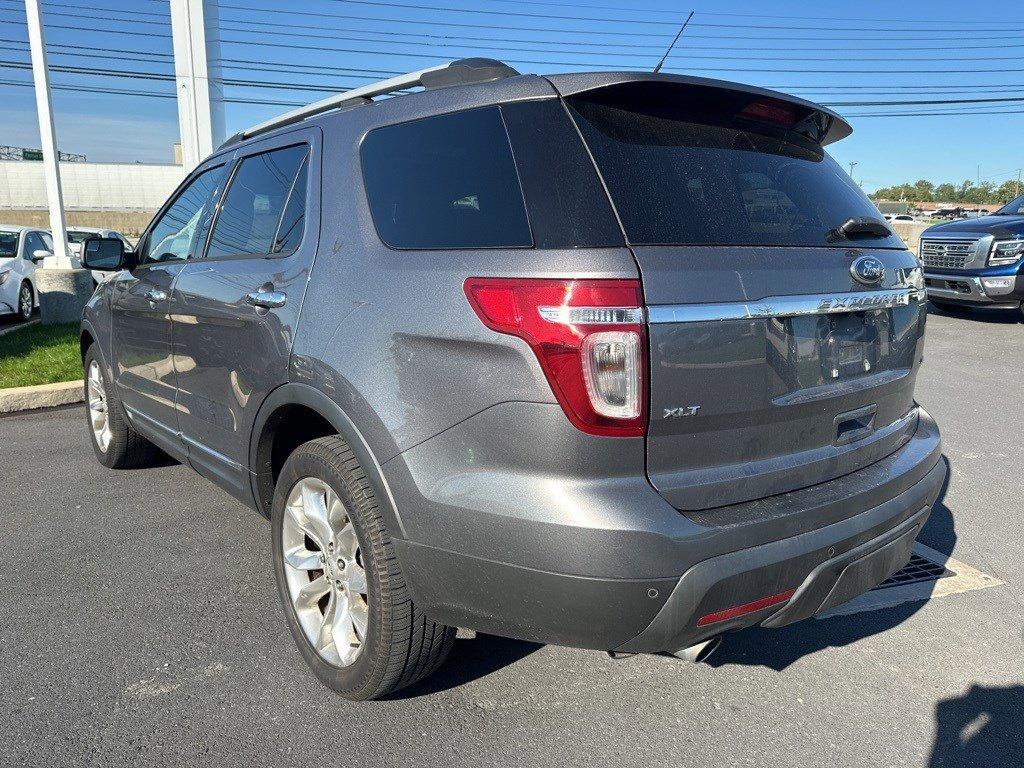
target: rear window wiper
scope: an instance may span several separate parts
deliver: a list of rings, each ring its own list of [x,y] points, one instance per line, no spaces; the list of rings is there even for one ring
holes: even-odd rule
[[[856,239],[873,237],[880,238],[889,237],[892,233],[883,220],[869,217],[856,217],[849,219],[841,225],[830,231],[826,236],[828,240],[851,239]]]

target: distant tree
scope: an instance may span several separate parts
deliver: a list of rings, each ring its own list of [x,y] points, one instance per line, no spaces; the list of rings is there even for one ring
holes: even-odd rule
[[[879,188],[871,197],[876,200],[954,203],[962,205],[1002,204],[1024,193],[1024,181],[1019,185],[1016,178],[1002,182],[998,187],[988,181],[977,184],[967,179],[959,183],[944,182],[937,185],[930,181],[922,179],[912,184],[902,184]]]
[[[916,182],[913,186],[913,197],[918,201],[935,201],[935,188],[932,182],[922,179]]]

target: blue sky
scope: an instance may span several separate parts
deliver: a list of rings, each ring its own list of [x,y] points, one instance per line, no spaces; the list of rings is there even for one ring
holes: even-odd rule
[[[776,87],[823,103],[1019,97],[1018,102],[949,105],[836,106],[854,125],[854,135],[831,150],[840,163],[857,162],[853,176],[868,189],[920,178],[952,182],[981,177],[1000,184],[1024,164],[1020,126],[1024,112],[1024,8],[1010,1],[972,5],[948,0],[888,2],[767,2],[638,0],[330,0],[217,0],[219,19],[228,134],[291,107],[254,101],[307,102],[324,97],[326,90],[366,83],[359,74],[407,71],[467,55],[498,56],[524,72],[652,68],[691,9],[697,11],[664,69]],[[56,71],[51,74],[60,148],[99,161],[169,162],[178,130],[172,80],[170,27],[167,0],[43,0],[51,66],[131,72],[134,78]],[[0,28],[5,50],[0,67],[0,96],[4,103],[0,144],[39,146],[33,89],[13,84],[29,82],[26,35],[22,0],[0,0]],[[892,112],[958,112],[954,114],[891,117]],[[111,89],[144,92],[153,96],[93,92]]]

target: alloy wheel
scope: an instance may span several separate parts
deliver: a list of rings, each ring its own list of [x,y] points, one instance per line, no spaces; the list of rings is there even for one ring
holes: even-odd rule
[[[336,666],[346,667],[355,662],[365,644],[369,617],[367,577],[363,566],[358,538],[344,503],[328,484],[316,477],[306,477],[296,482],[289,491],[282,522],[282,542],[284,569],[290,597],[298,621],[307,639],[325,661]]]
[[[89,367],[86,383],[86,395],[90,421],[95,441],[101,452],[106,453],[111,441],[111,430],[108,411],[109,405],[99,364],[96,360],[92,360]]]
[[[27,284],[23,284],[19,292],[19,313],[22,319],[26,320],[30,318],[33,310],[33,297],[31,288]]]

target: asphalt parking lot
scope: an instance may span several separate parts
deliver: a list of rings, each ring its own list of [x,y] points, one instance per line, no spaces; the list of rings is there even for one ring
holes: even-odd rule
[[[353,704],[317,684],[292,645],[274,589],[267,523],[185,468],[172,464],[144,471],[111,472],[94,461],[79,408],[0,418],[3,476],[0,498],[0,763],[7,765],[507,765],[580,766],[611,765],[1008,766],[1024,765],[1024,517],[1021,504],[1024,324],[1013,314],[933,315],[917,396],[942,426],[952,480],[921,538],[924,543],[1006,583],[999,586],[773,630],[754,630],[729,636],[709,664],[691,665],[670,657],[645,656],[614,662],[602,654],[485,637],[461,640],[441,673],[390,701]]]

